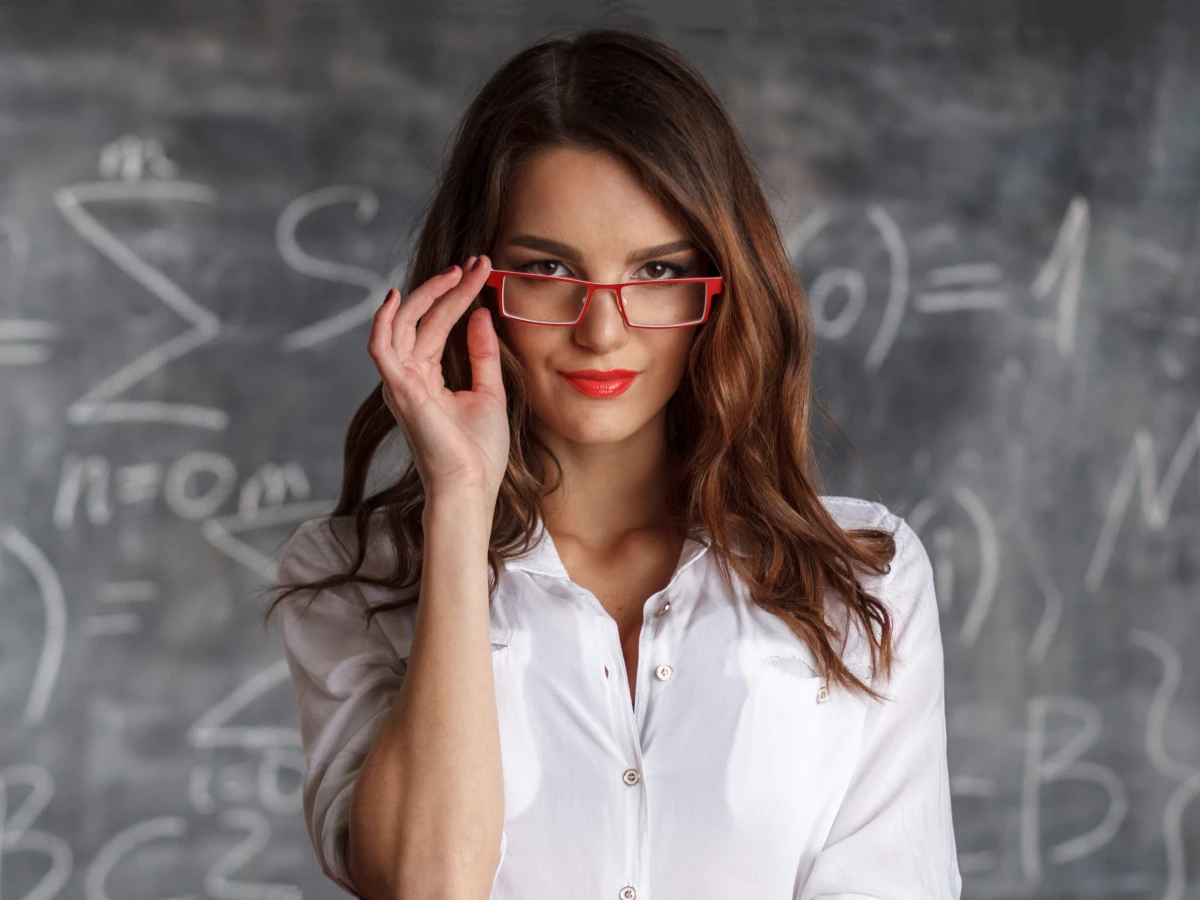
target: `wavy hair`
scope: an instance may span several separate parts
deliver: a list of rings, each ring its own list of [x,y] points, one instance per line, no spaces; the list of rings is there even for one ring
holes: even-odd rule
[[[892,533],[882,528],[843,530],[822,503],[809,423],[812,406],[848,441],[811,392],[815,331],[812,311],[760,185],[758,170],[735,125],[703,75],[674,48],[650,36],[619,28],[594,28],[566,37],[546,37],[509,58],[481,88],[457,125],[408,268],[404,296],[454,261],[489,251],[500,232],[510,175],[530,153],[553,145],[605,151],[625,162],[656,199],[680,221],[724,279],[724,289],[692,347],[684,380],[668,403],[666,419],[673,477],[667,511],[679,534],[696,536],[704,527],[721,576],[729,587],[732,568],[755,603],[780,617],[810,649],[828,681],[877,700],[880,695],[845,664],[836,645],[840,636],[826,615],[826,596],[842,605],[869,640],[872,674],[893,669],[892,624],[886,606],[859,583],[861,573],[887,573],[896,548]],[[422,576],[424,485],[411,461],[395,482],[367,495],[368,467],[383,441],[399,427],[382,399],[382,383],[358,406],[345,436],[342,486],[332,517],[354,517],[357,537],[351,569],[310,583],[274,584],[267,589],[280,592],[264,616],[264,629],[274,607],[295,590],[322,590],[354,580],[400,590],[411,588]],[[485,288],[451,329],[441,363],[447,388],[456,391],[472,387],[465,328],[470,312],[485,304],[497,325],[511,436],[509,460],[494,512],[488,550],[490,603],[504,559],[530,549],[544,511],[542,480],[534,473],[539,449],[563,475],[560,461],[534,433],[521,363],[505,344],[493,289]],[[361,573],[373,518],[390,533],[398,560],[388,576]],[[411,598],[372,607],[366,615],[412,603]]]

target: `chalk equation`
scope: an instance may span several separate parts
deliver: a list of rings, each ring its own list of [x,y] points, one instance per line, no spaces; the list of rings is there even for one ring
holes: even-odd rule
[[[96,171],[50,192],[45,214],[0,209],[0,394],[52,400],[18,442],[29,450],[0,480],[0,588],[10,641],[0,656],[8,732],[0,775],[0,865],[6,896],[44,900],[81,892],[90,900],[120,896],[134,871],[162,877],[167,900],[301,900],[306,886],[320,884],[301,820],[300,787],[305,767],[286,665],[276,648],[239,643],[260,610],[238,600],[275,577],[275,548],[297,523],[331,509],[344,421],[364,392],[338,391],[339,409],[313,404],[312,421],[286,432],[269,410],[215,401],[196,358],[231,342],[243,324],[216,303],[221,287],[187,238],[231,198],[222,178],[191,179],[158,137],[125,133],[99,149]],[[1196,483],[1200,481],[1200,398],[1180,391],[1121,426],[1103,424],[1104,450],[1087,459],[1088,476],[1061,489],[1086,491],[1066,535],[1049,502],[1012,497],[1063,465],[1055,446],[1020,428],[1039,365],[1080,365],[1101,325],[1092,290],[1098,240],[1112,241],[1087,195],[1071,195],[1016,267],[991,258],[953,221],[920,220],[882,202],[814,204],[785,234],[785,245],[805,288],[825,355],[835,356],[867,386],[920,380],[916,347],[928,330],[1003,331],[1005,351],[939,377],[987,382],[985,410],[945,418],[963,431],[929,438],[954,450],[917,449],[902,512],[930,552],[946,650],[948,735],[964,897],[1069,897],[1066,879],[1091,859],[1110,879],[1091,894],[1185,900],[1200,895],[1200,690],[1194,658],[1195,568]],[[353,347],[326,377],[339,385],[363,372],[365,332],[386,289],[403,279],[405,269],[363,259],[390,200],[382,190],[341,182],[277,197],[256,246],[242,248],[255,285],[266,265],[337,291],[337,301],[279,316],[253,351],[254,369],[285,389],[343,336]],[[69,317],[34,303],[39,253],[60,251],[65,233],[88,275],[106,279],[89,305],[135,295],[145,315],[134,338],[93,339]],[[166,641],[160,613],[205,609],[210,629],[195,649]],[[1181,259],[1139,235],[1128,257],[1178,273]],[[105,755],[136,760],[114,784],[79,766]],[[1200,356],[1164,355],[1167,377],[1184,385]],[[1144,321],[1192,339],[1187,317],[1142,311]],[[320,247],[308,230],[334,216],[353,228],[326,230]],[[158,541],[151,554],[122,554],[121,547]],[[334,437],[319,444],[296,439],[315,430]],[[1133,830],[1142,844],[1136,855],[1122,845]],[[154,702],[138,687],[155,679]],[[62,229],[56,245],[45,222]]]

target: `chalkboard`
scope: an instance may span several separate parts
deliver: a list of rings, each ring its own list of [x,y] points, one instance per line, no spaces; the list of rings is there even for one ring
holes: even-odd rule
[[[1200,275],[1200,5],[1191,0],[656,4],[305,2],[0,4],[0,835],[0,890],[5,898],[120,897],[233,900],[341,896],[318,872],[299,808],[301,753],[290,685],[276,630],[259,627],[278,548],[300,521],[330,509],[340,483],[342,437],[352,411],[377,380],[364,346],[369,318],[389,283],[398,280],[449,134],[464,104],[505,57],[546,33],[590,24],[632,25],[673,41],[706,72],[744,131],[819,323],[818,395],[860,455],[817,419],[826,492],[881,500],[915,526],[934,560],[946,653],[949,754],[964,897],[1200,899]],[[406,461],[399,441],[378,472],[388,478]]]

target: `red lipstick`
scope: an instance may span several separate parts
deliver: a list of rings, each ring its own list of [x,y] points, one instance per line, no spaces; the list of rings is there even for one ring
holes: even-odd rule
[[[639,373],[635,371],[624,369],[611,369],[607,370],[585,369],[586,370],[560,371],[565,380],[579,392],[591,397],[607,397],[619,395],[629,388]]]

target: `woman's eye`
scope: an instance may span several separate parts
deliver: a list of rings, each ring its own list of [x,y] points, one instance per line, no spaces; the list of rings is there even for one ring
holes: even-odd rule
[[[651,261],[642,268],[651,272],[651,280],[658,280],[665,275],[666,278],[677,278],[684,277],[687,271],[685,267],[661,261]],[[662,270],[666,270],[665,274]]]
[[[534,260],[517,267],[516,271],[527,272],[534,274],[556,277],[573,277],[561,261],[554,259]],[[643,266],[640,271],[644,271],[650,276],[648,280],[660,280],[664,278],[675,278],[686,277],[687,267],[662,261],[651,261]]]
[[[561,261],[550,259],[535,260],[518,267],[517,271],[527,271],[533,274],[543,275],[555,277],[568,277],[565,272],[544,270],[546,269],[542,267],[552,267],[555,269],[563,268]]]

